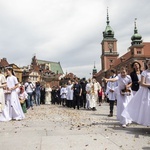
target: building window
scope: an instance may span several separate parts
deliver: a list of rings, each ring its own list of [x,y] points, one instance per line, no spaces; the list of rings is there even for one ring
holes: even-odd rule
[[[137,54],[141,54],[141,51],[137,51]]]
[[[108,61],[111,63],[114,61],[111,59]]]

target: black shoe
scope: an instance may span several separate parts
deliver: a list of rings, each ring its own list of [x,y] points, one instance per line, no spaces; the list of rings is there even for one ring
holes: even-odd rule
[[[113,114],[111,113],[107,116],[109,117],[113,117]]]
[[[91,109],[94,111],[96,111],[96,108],[94,107]]]

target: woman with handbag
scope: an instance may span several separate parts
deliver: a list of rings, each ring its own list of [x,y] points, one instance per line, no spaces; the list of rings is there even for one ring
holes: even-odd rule
[[[133,95],[135,95],[137,91],[138,91],[140,87],[141,75],[142,71],[141,70],[141,65],[138,61],[134,61],[131,65],[131,66],[133,69],[133,70],[130,74],[132,80],[132,84],[131,88],[133,93]]]
[[[131,120],[126,118],[122,116],[121,115],[123,111],[126,107],[130,101],[133,96],[132,92],[130,86],[131,88],[132,83],[131,78],[128,74],[127,76],[127,72],[126,68],[122,67],[120,71],[120,75],[119,73],[115,78],[111,78],[109,79],[105,78],[103,79],[107,82],[113,82],[117,81],[118,82],[118,86],[115,91],[117,95],[117,118],[120,122],[122,126],[122,127],[126,127],[126,125],[131,123]]]

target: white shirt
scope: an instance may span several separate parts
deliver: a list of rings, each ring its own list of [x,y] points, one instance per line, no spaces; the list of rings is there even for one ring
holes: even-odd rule
[[[35,87],[34,87],[33,83],[29,82],[31,83],[27,82],[25,84],[26,92],[28,93],[32,93]]]
[[[63,87],[62,87],[60,91],[61,98],[67,98],[67,88]]]
[[[109,100],[116,100],[116,95],[115,91],[118,85],[118,82],[116,81],[114,82],[108,82],[107,84],[107,88],[106,92],[108,96]],[[110,90],[113,90],[115,92],[110,92]],[[109,78],[115,78],[115,76],[112,77],[112,76]]]
[[[74,85],[70,84],[72,85],[68,85],[67,88],[67,100],[73,100],[73,91],[72,86]]]

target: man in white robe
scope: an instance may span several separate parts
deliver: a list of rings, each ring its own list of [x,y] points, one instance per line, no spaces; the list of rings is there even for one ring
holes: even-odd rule
[[[99,91],[101,87],[99,83],[99,81],[98,83],[94,77],[92,80],[92,84],[93,84],[91,88],[91,102],[90,106],[94,112],[96,109],[96,104],[98,100],[98,91]]]
[[[72,90],[73,85],[70,79],[68,82],[67,89],[66,87],[67,91],[67,107],[71,108],[73,105],[73,88]]]

